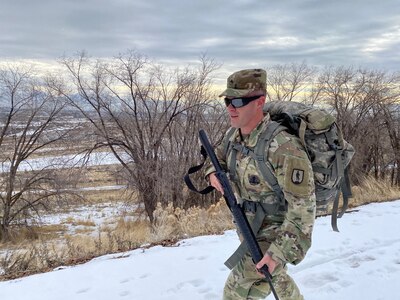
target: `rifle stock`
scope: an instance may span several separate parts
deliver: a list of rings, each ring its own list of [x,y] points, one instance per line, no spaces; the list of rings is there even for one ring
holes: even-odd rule
[[[233,216],[237,226],[242,235],[255,264],[259,262],[264,256],[256,239],[255,235],[241,206],[238,204],[228,178],[225,172],[221,166],[209,141],[207,135],[202,128],[199,132],[199,138],[201,143],[212,163],[216,171],[215,174],[223,188],[224,194],[224,198]],[[270,286],[271,290],[274,295],[276,300],[279,300],[278,296],[272,284],[272,277],[266,264],[259,271],[264,275]]]

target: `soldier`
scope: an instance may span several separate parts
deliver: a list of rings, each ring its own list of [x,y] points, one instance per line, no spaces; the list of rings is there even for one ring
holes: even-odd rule
[[[260,247],[265,255],[255,266],[246,248],[241,246],[226,263],[232,270],[225,284],[223,299],[264,299],[271,292],[268,283],[258,271],[263,265],[267,265],[272,276],[272,282],[281,300],[287,299],[293,300],[304,299],[294,281],[287,273],[287,263],[297,265],[305,256],[311,245],[311,238],[316,209],[313,176],[311,164],[299,139],[285,131],[278,133],[265,150],[266,163],[272,171],[284,195],[282,203],[271,186],[264,179],[255,159],[238,151],[232,151],[232,144],[241,145],[245,149],[255,149],[270,124],[270,116],[262,113],[266,97],[266,73],[262,68],[237,71],[227,78],[227,89],[219,96],[224,98],[232,127],[226,133],[222,143],[214,150],[222,166],[227,170],[238,201],[240,201],[250,223],[258,223],[259,230],[256,235]],[[222,187],[215,175],[213,166],[207,168],[206,175],[211,185],[223,194]]]

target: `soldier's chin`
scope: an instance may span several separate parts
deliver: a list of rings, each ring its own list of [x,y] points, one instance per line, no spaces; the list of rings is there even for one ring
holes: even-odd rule
[[[238,117],[233,117],[233,118],[231,117],[230,119],[231,127],[235,128],[239,128],[239,124],[237,118]]]

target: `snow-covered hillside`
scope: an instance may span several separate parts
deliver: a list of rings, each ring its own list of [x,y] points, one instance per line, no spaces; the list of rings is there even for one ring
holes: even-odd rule
[[[123,299],[138,300],[221,299],[222,288],[228,272],[223,263],[239,243],[234,231],[229,231],[221,236],[206,236],[183,240],[173,247],[156,247],[100,257],[80,266],[61,268],[55,271],[6,282],[0,282],[0,300],[48,300],[56,299],[74,300],[85,299],[102,300]],[[400,299],[400,293],[397,285],[400,281],[400,201],[367,205],[354,212],[345,215],[339,222],[340,233],[336,233],[331,230],[329,217],[317,218],[312,248],[303,262],[295,267],[289,267],[289,272],[296,280],[307,300],[387,300]]]

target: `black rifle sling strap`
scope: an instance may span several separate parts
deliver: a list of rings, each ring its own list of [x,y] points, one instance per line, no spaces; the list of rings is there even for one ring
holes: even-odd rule
[[[184,176],[184,180],[189,189],[196,192],[205,195],[203,194],[207,194],[214,190],[214,187],[210,186],[208,186],[204,189],[199,191],[193,184],[190,178],[190,174],[192,174],[198,172],[203,166],[206,160],[207,156],[207,154],[203,146],[201,146],[201,150],[200,152],[203,157],[203,160],[201,164],[193,167],[189,168],[188,173]]]
[[[184,176],[184,180],[189,189],[193,191],[204,195],[209,193],[214,190],[214,187],[210,186],[209,186],[204,189],[200,191],[194,186],[190,178],[190,175],[199,171],[204,165],[206,161],[207,157],[207,153],[202,145],[201,148],[200,152],[203,158],[203,160],[201,164],[200,165],[189,168],[188,173]],[[227,132],[224,138],[223,151],[225,153],[226,153],[228,148],[230,145],[230,139],[236,128],[231,127]]]

